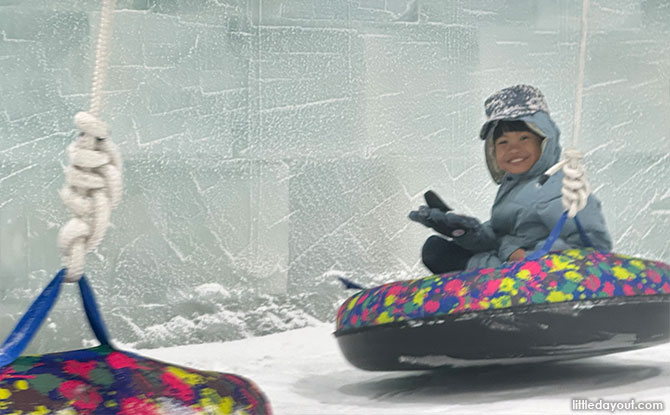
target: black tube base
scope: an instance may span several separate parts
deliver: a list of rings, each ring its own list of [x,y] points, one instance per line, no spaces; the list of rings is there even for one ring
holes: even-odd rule
[[[419,321],[415,320],[351,330],[341,330],[335,333],[341,350],[349,362],[360,369],[376,371],[436,369],[442,367],[460,367],[515,364],[574,359],[632,350],[660,344],[670,340],[670,296],[648,296],[641,297],[610,298],[601,300],[527,306],[504,310],[481,311],[454,316],[445,316]]]

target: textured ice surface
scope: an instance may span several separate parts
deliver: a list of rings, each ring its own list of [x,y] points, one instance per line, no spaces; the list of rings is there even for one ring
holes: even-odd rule
[[[431,232],[407,220],[409,210],[421,204],[423,191],[433,189],[458,211],[487,219],[496,187],[488,176],[477,134],[483,118],[483,100],[494,90],[520,82],[541,87],[567,144],[571,133],[575,95],[581,1],[303,0],[118,0],[104,114],[124,155],[125,194],[100,249],[88,257],[87,268],[114,338],[141,348],[254,336],[332,319],[338,302],[346,296],[334,280],[341,273],[365,285],[427,274],[419,260],[420,245]],[[75,136],[72,115],[88,106],[99,0],[0,0],[0,338],[4,337],[60,264],[55,235],[68,216],[57,193],[63,182],[64,149]],[[670,6],[660,0],[592,0],[584,92],[582,148],[593,188],[601,200],[617,251],[670,262],[670,136]],[[79,347],[91,334],[80,332],[82,315],[73,287],[68,287],[30,351]]]

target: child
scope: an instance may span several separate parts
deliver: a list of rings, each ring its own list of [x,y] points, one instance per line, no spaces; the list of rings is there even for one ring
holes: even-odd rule
[[[435,274],[466,269],[498,266],[507,261],[522,261],[528,252],[541,248],[564,211],[561,192],[563,175],[562,171],[550,177],[546,183],[540,186],[539,179],[546,170],[558,162],[560,157],[559,130],[550,117],[546,102],[539,89],[526,85],[516,85],[497,92],[485,101],[486,121],[480,131],[480,138],[485,141],[486,162],[493,179],[500,186],[493,205],[490,220],[482,224],[474,218],[424,206],[409,214],[409,218],[450,237],[448,239],[435,235],[428,238],[422,249],[422,261]],[[590,194],[586,207],[578,213],[578,217],[595,248],[606,252],[611,250],[612,242],[606,227],[599,200]],[[551,250],[556,250],[583,247],[575,222],[569,219]]]

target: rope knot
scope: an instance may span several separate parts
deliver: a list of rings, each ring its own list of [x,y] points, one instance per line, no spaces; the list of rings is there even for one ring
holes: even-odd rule
[[[107,123],[99,119],[91,114],[83,111],[76,114],[74,118],[75,124],[83,133],[98,138],[107,138],[109,135],[109,129]]]
[[[577,148],[568,148],[565,152],[565,163],[563,167],[564,174],[562,192],[562,202],[565,209],[568,210],[568,216],[574,218],[580,210],[586,206],[588,197],[590,193],[590,186],[587,180],[585,169],[581,162],[583,155]]]
[[[564,155],[565,158],[547,170],[540,180],[541,185],[545,183],[548,177],[563,169],[564,174],[562,190],[561,189],[563,207],[567,210],[569,218],[574,218],[580,210],[586,206],[590,192],[590,186],[586,178],[585,170],[581,162],[583,155],[578,149],[572,147],[565,150]]]
[[[68,271],[65,281],[74,282],[79,280],[83,272],[85,254],[94,250],[100,242],[108,226],[111,210],[120,202],[122,190],[121,169],[121,156],[115,144],[108,140],[109,130],[105,122],[87,112],[81,112],[75,115],[75,123],[81,132],[77,140],[70,144],[67,149],[70,166],[65,168],[66,182],[60,193],[62,199],[72,214],[72,218],[59,231],[58,243],[64,264]]]

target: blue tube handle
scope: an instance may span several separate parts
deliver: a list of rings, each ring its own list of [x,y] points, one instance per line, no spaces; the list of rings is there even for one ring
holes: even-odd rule
[[[33,302],[4,342],[0,348],[0,367],[13,363],[22,353],[35,335],[44,321],[58,298],[63,281],[66,274],[66,269],[61,269]],[[108,334],[95,300],[93,291],[84,275],[78,282],[85,311],[90,325],[98,340],[103,344],[110,344]]]

